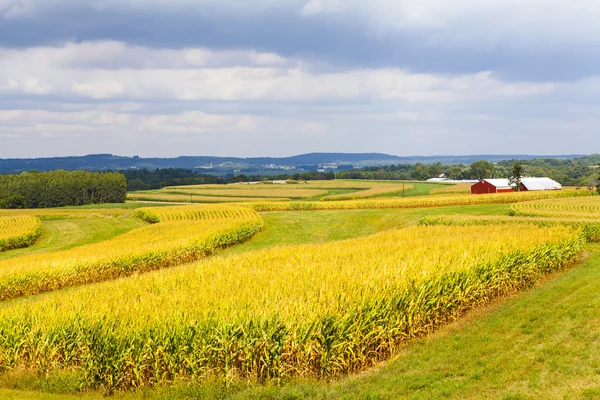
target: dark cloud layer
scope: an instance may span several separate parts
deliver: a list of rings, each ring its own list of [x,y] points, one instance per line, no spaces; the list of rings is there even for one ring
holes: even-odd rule
[[[134,8],[113,5],[100,9],[87,1],[40,7],[30,15],[0,19],[0,47],[25,47],[100,40],[115,40],[143,46],[166,48],[204,47],[215,49],[252,49],[277,53],[283,56],[312,58],[339,68],[376,67],[406,68],[416,72],[451,73],[472,73],[485,70],[492,70],[510,80],[572,80],[597,73],[600,69],[600,56],[597,45],[557,46],[550,42],[543,46],[535,45],[520,47],[509,40],[497,40],[489,44],[466,46],[453,42],[454,36],[437,31],[403,29],[375,32],[363,16],[345,13],[321,15],[309,18],[300,15],[301,1],[282,2],[278,6],[250,8],[211,2],[196,6],[187,6]],[[465,35],[476,35],[478,26],[465,27]]]

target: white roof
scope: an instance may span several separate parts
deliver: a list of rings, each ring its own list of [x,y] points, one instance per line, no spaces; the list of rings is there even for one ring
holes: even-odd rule
[[[513,185],[511,185],[508,179],[485,179],[482,181],[485,181],[498,188],[512,188]]]
[[[555,181],[546,177],[541,178],[522,178],[521,183],[529,190],[558,190],[562,189],[562,185]]]
[[[428,182],[444,182],[448,180],[449,179],[443,178],[431,178],[426,181]]]

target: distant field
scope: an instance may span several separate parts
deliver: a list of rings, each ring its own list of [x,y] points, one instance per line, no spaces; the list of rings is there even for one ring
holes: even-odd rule
[[[250,185],[253,189],[247,189],[229,188],[225,189],[226,185],[218,189],[194,188],[186,187],[165,189],[156,193],[179,194],[214,197],[243,197],[250,198],[254,197],[263,198],[291,198],[296,199],[316,197],[322,196],[328,194],[328,190],[306,189],[290,188],[291,185],[270,185],[269,189],[264,187],[268,185],[259,185],[262,187],[254,188],[255,185]],[[284,186],[276,189],[277,186]],[[234,186],[229,184],[229,187]]]
[[[470,194],[472,184],[468,183],[459,183],[461,184],[449,185],[447,187],[432,189],[429,194],[434,195],[457,194]]]
[[[348,194],[339,194],[326,196],[321,199],[324,200],[348,200],[366,198],[388,196],[402,196],[403,191],[410,191],[414,188],[414,184],[378,184],[368,189],[361,191]]]
[[[330,180],[332,181],[311,181],[307,183],[281,184],[241,184],[219,185],[196,185],[172,187],[168,187],[158,190],[130,192],[127,198],[132,201],[138,200],[151,201],[165,201],[187,203],[202,203],[268,201],[317,200],[345,200],[378,197],[394,197],[427,195],[431,189],[440,187],[444,185],[418,182],[402,183],[395,181]]]
[[[254,197],[232,197],[220,196],[198,195],[194,195],[194,193],[186,194],[180,194],[165,192],[161,193],[133,192],[127,194],[127,200],[132,201],[156,201],[163,202],[186,203],[216,203],[239,202],[266,201],[288,201],[288,198]]]

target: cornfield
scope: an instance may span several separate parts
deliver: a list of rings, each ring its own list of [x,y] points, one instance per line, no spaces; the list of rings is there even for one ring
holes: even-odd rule
[[[245,241],[261,229],[263,223],[261,216],[250,210],[239,210],[234,208],[231,214],[237,217],[222,220],[206,219],[185,220],[186,216],[194,217],[184,212],[179,220],[173,211],[161,214],[161,209],[146,210],[146,216],[154,212],[168,221],[139,228],[109,240],[58,252],[20,257],[0,261],[0,300],[15,298],[82,284],[116,278],[134,273],[170,267],[201,258],[214,253],[225,247]]]
[[[198,205],[192,206],[189,205],[185,206],[160,207],[152,208],[142,208],[135,211],[134,216],[147,222],[153,223],[169,221],[196,220],[243,219],[251,219],[256,218],[256,212],[247,207],[219,205]]]
[[[561,269],[578,259],[584,243],[578,231],[562,226],[545,228],[515,224],[509,231],[502,226],[418,226],[334,243],[283,247],[226,257],[211,258],[190,266],[162,270],[118,280],[77,287],[67,292],[57,292],[24,301],[5,302],[0,308],[0,370],[19,368],[46,374],[61,371],[79,371],[82,387],[103,388],[108,394],[115,390],[157,385],[180,380],[200,380],[210,376],[228,380],[238,378],[259,381],[301,376],[330,377],[363,369],[393,354],[403,342],[430,332],[438,325],[456,318],[469,308],[486,303],[491,299],[531,285],[545,273]],[[202,220],[183,225],[165,222],[148,227],[165,229],[162,241],[177,233],[186,244],[189,224],[204,224]],[[137,235],[135,245],[142,246],[144,242]],[[118,245],[121,253],[134,243],[128,245]]]
[[[534,192],[528,192],[481,195],[430,196],[392,199],[381,199],[357,200],[329,202],[325,201],[313,202],[260,202],[250,203],[246,205],[257,211],[289,211],[322,210],[369,209],[404,208],[420,208],[450,206],[461,206],[487,204],[507,204],[535,200],[571,197],[592,196],[594,192],[586,191],[556,191]]]
[[[481,216],[463,215],[461,216],[435,216],[422,218],[418,224],[421,226],[434,226],[438,225],[453,226],[509,225],[522,224],[528,224],[540,227],[563,226],[567,226],[579,231],[582,238],[587,242],[600,242],[600,222],[594,222],[587,219],[561,218],[529,217],[493,216]]]
[[[35,243],[35,242],[41,233],[41,222],[39,218],[32,216],[23,215],[19,216],[10,216],[0,217],[0,252],[18,248],[28,247]]]
[[[547,200],[527,202],[512,206],[512,214],[519,216],[549,217],[556,218],[600,218],[600,196],[593,196],[582,198],[572,198],[549,201]]]

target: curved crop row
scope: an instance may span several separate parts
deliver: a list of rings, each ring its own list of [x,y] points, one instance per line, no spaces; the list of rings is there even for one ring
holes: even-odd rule
[[[23,215],[25,216],[12,216],[0,217],[0,252],[18,248],[22,248],[30,246],[35,243],[35,242],[41,233],[41,221],[38,217]]]
[[[534,201],[517,204],[511,207],[512,214],[519,216],[532,216],[562,218],[600,218],[600,196],[591,196],[593,197],[563,199],[550,201],[548,200]]]
[[[245,204],[257,211],[290,211],[323,210],[364,209],[409,208],[420,208],[450,206],[478,205],[483,204],[506,204],[543,199],[553,199],[567,197],[592,196],[594,192],[586,191],[542,191],[536,192],[529,192],[477,195],[433,196],[392,199],[382,199],[339,201],[331,202],[324,201],[314,202],[259,202]]]
[[[244,218],[215,220],[199,220],[169,221],[136,229],[109,240],[58,252],[21,257],[0,261],[0,300],[15,298],[103,280],[108,280],[134,273],[169,267],[196,260],[214,253],[223,248],[247,240],[261,229],[263,223],[260,215],[250,212]]]
[[[558,218],[530,217],[492,216],[481,216],[466,215],[462,216],[436,216],[424,217],[417,223],[421,226],[459,226],[502,225],[528,224],[540,227],[567,226],[580,231],[581,237],[587,242],[600,242],[600,222],[592,222],[588,219]]]
[[[134,216],[147,222],[153,223],[169,221],[188,220],[228,219],[251,219],[256,217],[256,212],[248,207],[221,205],[187,205],[185,206],[166,207],[140,208],[134,212]]]
[[[510,231],[501,226],[452,226],[416,227],[380,233],[374,236],[324,244],[284,247],[207,260],[196,265],[170,269],[94,285],[82,286],[68,292],[57,292],[25,302],[10,302],[0,305],[0,369],[21,368],[50,375],[58,370],[77,371],[83,387],[102,387],[106,392],[210,376],[262,380],[299,376],[330,377],[368,367],[394,353],[403,342],[430,332],[438,325],[454,319],[468,309],[533,284],[545,273],[563,268],[576,260],[582,250],[583,242],[578,233],[565,227],[541,228],[529,225],[516,225]]]

